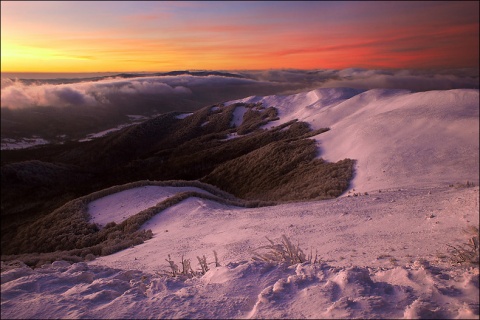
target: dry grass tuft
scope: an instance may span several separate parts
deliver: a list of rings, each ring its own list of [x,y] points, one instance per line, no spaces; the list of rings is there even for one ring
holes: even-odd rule
[[[457,189],[461,189],[466,188],[475,187],[475,183],[467,180],[466,183],[464,183],[458,182],[454,184],[450,184],[449,187],[453,187]]]
[[[265,253],[255,253],[253,258],[254,260],[270,262],[281,263],[285,262],[290,265],[307,262],[314,263],[320,262],[316,253],[314,258],[312,252],[307,256],[304,252],[298,245],[300,244],[294,245],[286,235],[282,235],[282,240],[280,243],[276,244],[271,240],[267,236],[267,240],[270,242],[270,245],[263,246],[257,249],[268,249],[269,251]]]
[[[468,227],[463,231],[467,234],[468,240],[466,243],[459,245],[455,246],[451,245],[447,245],[450,249],[450,258],[453,263],[460,264],[470,264],[479,265],[479,228],[472,225]]]
[[[168,259],[164,260],[168,262],[168,267],[170,268],[170,272],[160,273],[163,275],[167,275],[172,277],[189,278],[198,277],[203,275],[211,269],[207,266],[212,263],[208,263],[205,254],[201,257],[197,256],[197,259],[199,263],[199,270],[195,271],[192,269],[190,259],[185,259],[183,255],[180,262],[181,268],[172,260],[170,255],[168,255]],[[215,261],[214,263],[217,268],[220,266],[217,255],[216,251],[214,251]]]

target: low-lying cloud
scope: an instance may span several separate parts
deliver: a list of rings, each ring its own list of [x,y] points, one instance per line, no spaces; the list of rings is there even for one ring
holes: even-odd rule
[[[132,97],[139,94],[154,95],[191,95],[192,91],[188,88],[180,85],[172,86],[158,79],[153,78],[123,79],[110,78],[105,80],[64,84],[44,84],[40,82],[32,84],[26,84],[20,80],[13,80],[7,79],[2,81],[1,103],[2,107],[17,108],[45,106],[54,107],[89,106],[108,105],[111,101],[111,97],[116,96]]]
[[[147,75],[135,77],[111,77],[93,81],[82,81],[66,83],[55,83],[55,81],[37,81],[17,80],[2,78],[1,99],[2,108],[15,109],[33,107],[56,107],[107,106],[121,103],[125,105],[138,103],[140,96],[151,101],[177,104],[176,101],[183,101],[179,106],[186,107],[185,101],[197,102],[196,109],[203,103],[208,104],[254,95],[267,94],[284,94],[322,87],[349,87],[363,89],[383,88],[406,89],[414,91],[441,90],[461,88],[479,88],[478,70],[469,69],[437,71],[391,70],[371,70],[350,68],[341,70],[286,70],[240,71],[233,76],[209,75],[197,76],[189,74],[167,76]]]
[[[362,89],[384,88],[391,89],[406,89],[414,91],[445,90],[463,88],[479,88],[478,71],[476,77],[473,71],[469,73],[461,70],[453,71],[446,73],[442,72],[438,73],[423,71],[423,72],[408,70],[398,70],[394,71],[376,70],[352,69],[345,69],[338,72],[336,78],[329,79],[322,84],[322,87],[348,87]]]

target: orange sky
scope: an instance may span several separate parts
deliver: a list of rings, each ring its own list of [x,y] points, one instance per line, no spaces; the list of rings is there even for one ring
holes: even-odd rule
[[[192,69],[208,69],[223,70],[288,68],[309,69],[329,68],[338,69],[353,67],[374,68],[434,68],[479,67],[479,1],[425,2],[350,2],[346,1],[330,2],[159,2],[86,2],[82,1],[42,2],[1,1],[1,72],[88,72],[161,71]]]

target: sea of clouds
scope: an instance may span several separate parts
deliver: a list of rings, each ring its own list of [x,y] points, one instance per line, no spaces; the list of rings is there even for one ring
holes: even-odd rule
[[[323,87],[348,87],[362,89],[384,88],[405,89],[416,91],[441,90],[464,88],[479,88],[478,69],[430,70],[373,70],[354,68],[338,70],[284,70],[240,71],[229,74],[237,76],[221,75],[205,75],[199,76],[188,74],[172,75],[151,75],[147,74],[126,77],[121,75],[88,79],[60,79],[38,80],[1,77],[1,107],[12,109],[46,106],[53,107],[107,106],[120,101],[127,104],[134,103],[139,95],[156,98],[168,98],[169,102],[177,100],[188,100],[207,104],[254,95],[287,94]]]

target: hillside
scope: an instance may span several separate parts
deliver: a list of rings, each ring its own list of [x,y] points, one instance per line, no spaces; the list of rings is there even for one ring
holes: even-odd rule
[[[319,89],[287,96],[255,96],[211,106],[190,114],[169,113],[89,142],[11,151],[2,156],[2,222],[9,222],[2,238],[2,317],[180,318],[479,318],[478,228],[479,218],[479,90],[464,89],[413,93],[405,90],[363,90],[337,88]],[[275,252],[287,238],[305,251],[301,264],[264,257],[269,248]],[[458,256],[459,250],[477,242],[468,259]],[[28,199],[22,206],[15,203],[20,199]],[[45,196],[55,200],[42,201]]]
[[[440,183],[447,184],[452,180],[467,181],[478,181],[479,173],[478,151],[479,141],[479,97],[478,90],[459,89],[453,90],[419,92],[415,93],[404,90],[380,89],[362,91],[346,88],[316,89],[315,90],[290,96],[249,97],[238,101],[250,103],[259,102],[267,106],[275,106],[279,111],[280,120],[270,123],[271,126],[293,119],[309,123],[313,129],[329,127],[330,131],[315,137],[320,153],[319,157],[332,162],[347,158],[356,159],[356,174],[351,184],[351,188],[366,191],[415,185],[422,186]]]
[[[266,130],[259,127],[277,119],[277,112],[275,108],[254,104],[234,104],[209,106],[190,114],[167,113],[137,125],[131,126],[92,141],[43,146],[31,149],[2,151],[2,254],[13,254],[36,252],[48,252],[53,248],[69,250],[82,248],[75,240],[46,244],[63,237],[64,229],[58,236],[47,230],[44,237],[38,237],[39,225],[45,226],[56,225],[58,216],[52,212],[71,200],[108,187],[143,180],[165,181],[170,180],[197,180],[214,185],[244,200],[277,201],[334,198],[345,191],[353,174],[353,160],[346,159],[333,163],[315,159],[317,152],[314,141],[309,137],[328,131],[328,127],[312,130],[307,123],[292,120]],[[238,109],[243,110],[241,119],[235,122],[233,118],[238,113]],[[306,184],[303,176],[316,179]],[[86,230],[96,231],[92,226],[85,226]],[[241,180],[243,189],[238,187]],[[254,173],[260,169],[261,175]]]

